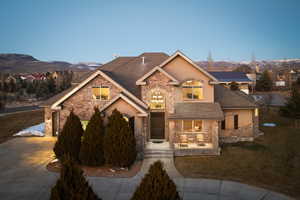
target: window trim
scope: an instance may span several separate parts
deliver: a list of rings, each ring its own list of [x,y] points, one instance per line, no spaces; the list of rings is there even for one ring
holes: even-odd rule
[[[110,99],[110,94],[111,88],[109,86],[103,85],[99,85],[101,86],[92,86],[92,96],[94,100],[105,101],[109,101]],[[106,99],[102,99],[102,95],[100,94],[102,94],[102,90],[101,89],[104,88],[108,88],[109,89],[108,98]],[[100,98],[98,98],[94,95],[93,90],[95,88],[99,88],[100,92],[99,91],[100,95]]]
[[[183,82],[181,87],[183,99],[185,101],[196,101],[203,100],[204,98],[204,92],[203,81],[201,80],[185,80],[187,81]],[[202,89],[202,98],[199,98],[195,99],[194,96],[194,88],[198,88]],[[191,88],[192,90],[192,98],[188,98],[184,95],[183,90],[186,88]],[[198,82],[202,85],[198,86],[185,86],[186,83],[190,81]]]

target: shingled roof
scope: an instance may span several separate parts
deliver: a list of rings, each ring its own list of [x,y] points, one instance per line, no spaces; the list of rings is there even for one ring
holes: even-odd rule
[[[103,65],[97,69],[93,71],[87,73],[79,79],[73,82],[80,83],[85,80],[98,70],[100,70],[138,98],[140,97],[140,93],[139,86],[136,85],[136,81],[143,75],[151,70],[155,67],[160,64],[169,57],[167,54],[158,52],[159,53],[144,53],[136,57],[119,57]],[[54,96],[43,102],[40,106],[42,107],[51,105],[67,94],[79,84],[75,84],[70,88]],[[144,63],[143,65],[142,58],[144,56]]]
[[[174,114],[170,114],[168,118],[171,119],[215,119],[222,120],[224,117],[223,112],[220,107],[219,103],[208,103],[198,102],[188,103],[184,102],[186,103],[176,103],[175,106],[175,112]]]
[[[99,68],[99,69],[105,73],[137,97],[140,98],[140,93],[139,86],[136,85],[136,81],[145,74],[160,64],[164,61],[170,56],[164,53],[144,53],[136,57],[118,57],[119,60],[117,64],[110,65],[106,65],[106,64]],[[141,61],[144,56],[144,63]]]
[[[258,106],[255,102],[253,98],[249,95],[248,95],[241,91],[233,91],[221,85],[214,85],[214,92],[215,102],[219,102],[222,108],[254,108]]]

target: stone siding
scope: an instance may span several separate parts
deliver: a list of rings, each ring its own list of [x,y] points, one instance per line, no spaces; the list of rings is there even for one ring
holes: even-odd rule
[[[174,94],[173,96],[174,90],[174,86],[168,84],[171,80],[162,73],[157,71],[149,77],[148,77],[146,81],[146,85],[142,85],[141,88],[142,101],[148,105],[150,105],[150,101],[151,95],[153,91],[158,90],[162,92],[165,98],[165,109],[161,110],[153,110],[153,112],[155,112],[160,111],[165,112],[165,139],[168,140],[172,136],[169,136],[169,125],[168,127],[169,122],[168,117],[168,113],[173,112],[174,112]],[[150,128],[149,123],[144,122],[147,124],[148,129],[146,138],[150,139]]]
[[[97,107],[101,109],[101,107],[102,107],[121,92],[121,90],[111,83],[99,75],[98,76],[87,84],[73,95],[64,102],[63,102],[62,106],[62,110],[60,112],[60,130],[61,130],[71,110],[73,109],[74,113],[79,116],[80,120],[89,120],[94,112],[94,107]],[[96,99],[95,100],[92,96],[92,87],[97,86],[102,86],[100,85],[108,86],[110,89],[110,99],[107,101],[103,101]]]

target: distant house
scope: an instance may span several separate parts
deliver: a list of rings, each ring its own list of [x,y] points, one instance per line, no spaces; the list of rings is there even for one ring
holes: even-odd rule
[[[17,81],[17,80],[14,76],[10,75],[7,77],[6,76],[5,82],[8,83],[12,83],[10,82],[16,83]]]
[[[239,84],[239,89],[247,94],[249,94],[249,86],[252,86],[254,82],[250,79],[249,78],[246,73],[242,72],[237,72],[229,71],[231,72],[225,71],[221,71],[223,72],[208,72],[212,75],[218,79],[219,83],[227,87],[229,87],[229,86],[231,82],[235,82]]]
[[[220,84],[232,81],[244,83],[247,79],[239,79],[241,76],[233,76],[208,73],[205,69],[196,64],[189,58],[179,51],[170,56],[164,53],[146,53],[133,57],[119,57],[105,64],[84,78],[77,84],[44,102],[43,106],[45,110],[45,131],[48,136],[57,135],[62,129],[71,110],[78,115],[81,121],[85,123],[89,120],[94,111],[94,107],[98,107],[103,115],[105,124],[114,109],[118,109],[130,123],[133,128],[136,138],[138,151],[145,153],[152,148],[153,144],[162,142],[168,150],[178,156],[191,155],[220,155],[220,142],[251,141],[259,135],[258,122],[258,106],[250,96],[240,91],[232,91]]]

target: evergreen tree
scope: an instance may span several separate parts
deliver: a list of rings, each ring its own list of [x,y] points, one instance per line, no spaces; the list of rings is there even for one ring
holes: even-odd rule
[[[54,79],[53,79],[50,75],[48,79],[47,77],[47,81],[48,89],[51,94],[55,94],[56,92],[56,87]]]
[[[230,89],[234,91],[239,90],[239,86],[238,83],[237,83],[233,81],[233,82],[230,83]]]
[[[83,174],[83,171],[75,165],[75,163],[68,158],[67,157],[63,163],[62,168],[60,173],[60,177],[57,181],[55,186],[52,188],[51,193],[50,200],[100,200],[89,185],[85,178]]]
[[[265,70],[262,75],[260,79],[256,82],[256,90],[261,91],[270,91],[272,88],[272,81],[270,76],[267,70]]]
[[[109,164],[116,166],[123,167],[127,167],[131,165],[135,161],[137,152],[136,151],[136,143],[133,131],[130,127],[128,122],[124,118],[120,112],[115,109],[110,117],[104,138],[104,151],[105,161]]]
[[[172,180],[171,180],[166,172],[163,168],[162,163],[158,161],[156,162],[150,166],[150,168],[148,172],[142,180],[140,185],[137,188],[131,199],[132,200],[142,200],[140,199],[147,200],[180,200],[180,197],[177,191],[176,186]]]
[[[98,108],[95,108],[95,111],[88,124],[84,133],[80,151],[80,160],[82,164],[90,166],[99,166],[104,164],[103,142],[104,136],[104,128],[103,121],[101,115],[101,114]]]
[[[77,162],[79,161],[79,155],[81,143],[81,138],[83,134],[83,131],[81,123],[79,118],[71,111],[64,125],[63,129],[59,134],[56,142],[54,146],[54,152],[57,158],[61,161],[63,160],[63,155],[68,155],[72,159]]]
[[[280,112],[282,115],[288,117],[296,119],[300,119],[300,94],[298,90],[300,88],[298,88],[294,86],[291,91],[291,95],[287,102],[286,103],[284,107],[281,107]]]
[[[43,81],[42,81],[37,85],[36,96],[36,97],[41,98],[49,96],[49,89],[47,83]]]

